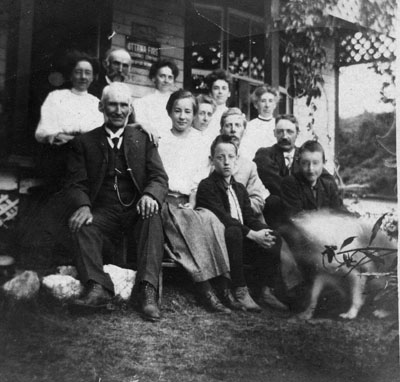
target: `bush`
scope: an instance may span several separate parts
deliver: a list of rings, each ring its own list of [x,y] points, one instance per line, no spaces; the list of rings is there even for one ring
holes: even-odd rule
[[[363,114],[356,117],[345,119],[340,119],[336,139],[337,155],[337,159],[340,165],[341,177],[346,184],[361,184],[370,186],[369,192],[388,195],[395,195],[395,187],[397,180],[395,169],[385,167],[384,160],[390,158],[390,154],[378,145],[376,137],[385,135],[389,128],[392,122],[394,117],[393,113],[373,114],[375,113],[364,112]]]

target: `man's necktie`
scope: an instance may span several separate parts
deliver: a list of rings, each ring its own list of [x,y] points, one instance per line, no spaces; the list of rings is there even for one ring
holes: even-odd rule
[[[316,186],[312,186],[311,188],[312,192],[313,195],[315,200],[317,200],[317,188]]]
[[[118,151],[118,147],[119,139],[118,137],[115,137],[111,139],[113,144],[113,151],[116,152]]]
[[[231,216],[236,219],[240,221],[239,222],[243,224],[243,218],[241,208],[236,194],[231,185],[228,185],[227,190],[229,204],[230,208]]]
[[[285,160],[285,164],[288,170],[289,174],[291,174],[291,169],[292,161],[290,156],[285,156],[284,158]]]

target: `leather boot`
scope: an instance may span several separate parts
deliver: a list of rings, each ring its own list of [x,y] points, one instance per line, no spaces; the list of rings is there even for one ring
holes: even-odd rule
[[[243,286],[245,287],[237,287],[234,292],[237,301],[249,311],[257,312],[261,312],[262,310],[260,306],[256,304],[250,295],[247,286]]]
[[[278,310],[285,311],[289,310],[288,306],[283,303],[280,301],[278,299],[272,292],[272,291],[268,286],[264,286],[262,289],[261,293],[260,302],[274,309]]]
[[[90,307],[98,307],[107,304],[113,297],[111,292],[98,283],[92,281],[88,287],[87,292],[83,298],[77,299],[73,302],[77,305],[85,306]]]
[[[222,290],[220,298],[222,303],[227,307],[233,310],[247,311],[246,310],[246,309],[242,304],[235,300],[234,296],[232,294],[231,290],[228,288]]]
[[[144,319],[154,322],[160,320],[161,316],[157,301],[157,291],[153,285],[147,282],[143,282],[140,286],[140,308]]]
[[[203,302],[207,309],[211,311],[211,312],[224,313],[228,314],[231,313],[231,310],[223,305],[212,290],[202,293],[202,298]]]

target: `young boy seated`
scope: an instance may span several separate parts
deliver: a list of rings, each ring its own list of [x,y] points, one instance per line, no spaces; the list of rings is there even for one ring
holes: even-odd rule
[[[277,233],[269,229],[267,225],[261,222],[255,217],[250,204],[250,200],[245,186],[240,183],[236,182],[232,174],[234,170],[238,156],[238,148],[233,137],[225,135],[219,135],[211,145],[211,159],[214,166],[214,170],[209,177],[200,182],[197,192],[197,207],[202,207],[210,210],[218,217],[225,226],[225,237],[230,263],[232,285],[236,299],[248,310],[257,311],[262,310],[254,301],[249,294],[243,270],[243,262],[254,264],[261,279],[261,302],[276,309],[287,310],[286,306],[273,295],[272,290],[274,283],[280,276],[280,257],[281,239]]]
[[[317,210],[323,208],[327,208],[346,211],[339,193],[339,190],[333,177],[325,171],[324,175],[321,177],[324,169],[325,155],[323,147],[316,141],[308,140],[299,148],[299,171],[284,178],[281,185],[281,199],[285,214],[289,218],[304,210]]]

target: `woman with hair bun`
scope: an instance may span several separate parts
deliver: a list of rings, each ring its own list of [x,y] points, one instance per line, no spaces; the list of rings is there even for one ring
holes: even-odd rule
[[[179,74],[179,69],[173,60],[167,59],[161,59],[152,65],[149,72],[149,78],[154,84],[155,88],[154,92],[141,98],[135,100],[134,103],[135,120],[154,135],[161,137],[169,133],[172,125],[166,110],[166,104],[175,87],[175,81]]]
[[[275,124],[275,118],[272,116],[279,102],[279,90],[268,85],[262,85],[255,89],[251,96],[251,100],[258,113],[258,117],[253,119],[247,124],[247,128],[241,143],[241,154],[252,160],[255,156],[258,149],[262,147],[268,147],[272,146],[277,142],[274,134]]]
[[[35,133],[36,140],[41,143],[46,143],[59,146],[64,144],[74,138],[74,136],[91,130],[103,124],[103,115],[99,112],[98,107],[99,99],[88,93],[88,89],[93,80],[94,75],[98,70],[98,63],[87,54],[74,51],[67,56],[66,75],[71,84],[71,88],[65,89],[55,90],[49,93],[41,108],[41,117]]]

